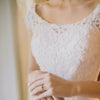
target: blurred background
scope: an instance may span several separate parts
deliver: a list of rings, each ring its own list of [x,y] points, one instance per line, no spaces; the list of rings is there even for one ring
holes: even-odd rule
[[[28,60],[28,51],[29,47],[28,40],[28,36],[26,27],[24,23],[24,18],[27,11],[30,7],[32,4],[32,0],[0,0],[0,100],[28,100],[27,86],[26,81],[27,70]]]
[[[27,90],[27,86],[26,82],[27,82],[26,78],[27,74],[28,56],[29,45],[28,36],[28,32],[25,25],[24,20],[27,10],[30,8],[33,2],[32,0],[0,0],[0,100],[32,100],[28,94]],[[98,79],[99,81],[99,76]]]

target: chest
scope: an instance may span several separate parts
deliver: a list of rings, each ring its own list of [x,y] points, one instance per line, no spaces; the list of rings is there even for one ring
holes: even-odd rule
[[[52,28],[47,26],[47,25],[43,24],[45,25],[39,25],[41,26],[35,25],[34,30],[34,34],[31,42],[32,50],[33,53],[36,58],[37,59],[39,59],[36,61],[41,61],[45,63],[47,59],[47,61],[49,65],[52,61],[53,64],[60,63],[66,63],[64,62],[69,63],[67,62],[65,61],[72,61],[73,63],[82,60],[82,56],[86,47],[87,47],[88,37],[89,34],[88,33],[87,26],[82,27],[78,26],[74,26],[73,29],[71,26],[67,27],[64,28],[63,26],[62,30],[60,27],[60,31],[57,27],[52,27]],[[50,58],[50,63],[48,62],[49,60]]]

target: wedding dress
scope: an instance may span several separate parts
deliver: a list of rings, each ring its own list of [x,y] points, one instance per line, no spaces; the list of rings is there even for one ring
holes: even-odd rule
[[[32,30],[33,34],[32,39],[30,45],[31,45],[32,53],[34,56],[37,62],[37,63],[42,71],[47,71],[54,74],[59,76],[67,80],[72,80],[79,81],[77,80],[88,81],[97,81],[97,78],[100,71],[100,4],[98,4],[92,13],[91,13],[86,17],[82,20],[72,24],[67,24],[59,25],[54,23],[50,23],[45,20],[38,15],[35,10],[36,4],[34,3],[30,9],[28,11],[25,17],[25,23],[27,26],[27,28]],[[65,100],[98,100],[100,99],[94,98],[89,98],[77,96],[73,96],[75,97],[65,97],[64,96]]]

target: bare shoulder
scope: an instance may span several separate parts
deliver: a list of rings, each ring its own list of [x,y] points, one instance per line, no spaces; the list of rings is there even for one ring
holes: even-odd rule
[[[54,11],[53,7],[52,7],[48,4],[42,4],[41,6],[41,4],[37,6],[37,12],[40,17],[46,20],[48,20],[49,19],[51,15]]]

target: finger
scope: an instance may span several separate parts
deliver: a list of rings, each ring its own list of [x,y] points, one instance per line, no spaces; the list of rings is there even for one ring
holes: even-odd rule
[[[38,80],[43,79],[44,79],[45,75],[47,72],[42,72],[44,73],[41,72],[37,72],[42,74],[37,76],[38,77],[33,77],[31,81],[29,83],[29,87],[31,85]]]
[[[44,98],[50,96],[52,96],[52,89],[48,89],[48,90],[44,92],[37,96],[35,96],[35,100]]]
[[[41,99],[39,100],[48,100],[46,97]]]
[[[49,97],[44,97],[46,98],[38,99],[39,100],[49,100],[47,98]],[[36,94],[38,95],[42,93],[41,91],[40,93]],[[36,95],[35,94],[35,96],[36,96]]]
[[[43,99],[39,99],[42,100],[47,100],[47,98],[41,98]]]
[[[55,97],[56,100],[64,100],[64,98],[62,97]]]
[[[39,93],[46,91],[42,89],[42,86],[39,86],[36,88],[31,92],[30,91],[31,96],[36,95]]]
[[[30,86],[35,82],[39,80],[45,79],[44,78],[44,76],[42,75],[39,76],[31,78],[33,79],[28,83],[28,86]]]
[[[40,99],[37,100],[47,100],[47,97],[44,98]],[[34,95],[34,98],[37,96],[43,92],[41,92],[36,95]],[[36,99],[32,99],[34,100]]]
[[[46,97],[39,100],[54,100],[52,96],[48,97]]]
[[[40,86],[45,83],[45,80],[41,79],[43,80],[39,80],[35,82],[29,87],[30,91],[33,91],[36,87]]]
[[[36,70],[37,73],[48,73],[46,71]]]
[[[54,100],[52,96],[48,96],[50,97],[47,97],[47,100]]]

